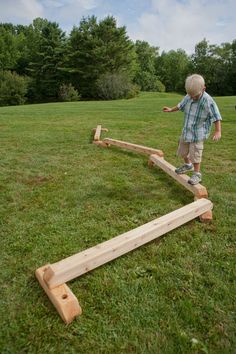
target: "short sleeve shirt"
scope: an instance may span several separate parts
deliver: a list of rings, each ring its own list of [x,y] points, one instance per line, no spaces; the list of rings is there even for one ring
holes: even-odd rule
[[[208,138],[211,130],[212,123],[222,119],[217,105],[211,96],[205,92],[204,92],[200,98],[196,101],[192,99],[189,95],[186,95],[182,101],[177,105],[179,109],[184,112],[184,126],[182,132],[182,139],[187,142],[196,142],[204,140]]]

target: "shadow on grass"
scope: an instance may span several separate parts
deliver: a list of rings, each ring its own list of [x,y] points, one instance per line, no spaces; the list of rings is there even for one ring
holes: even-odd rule
[[[166,196],[167,198],[176,199],[176,201],[178,201],[182,204],[187,204],[192,202],[193,200],[193,196],[191,192],[189,192],[183,187],[179,184],[171,177],[161,170],[157,168],[153,167],[154,168],[150,169],[150,173],[158,178],[158,180],[162,182],[164,186],[168,188],[168,191]]]
[[[184,205],[192,202],[193,200],[191,192],[189,192],[182,186],[173,180],[174,179],[160,169],[153,166],[153,168],[148,168],[148,155],[141,154],[141,156],[135,152],[124,150],[113,146],[108,148],[112,151],[111,152],[115,153],[114,158],[118,153],[118,155],[122,155],[133,158],[137,158],[137,156],[142,159],[142,163],[141,161],[139,165],[149,169],[150,173],[162,183],[164,188],[168,188],[168,192],[164,192],[166,193],[166,198],[174,199],[178,202]],[[108,195],[111,196],[111,191],[108,191]],[[146,161],[143,160],[146,159]],[[104,189],[103,192],[104,194]]]

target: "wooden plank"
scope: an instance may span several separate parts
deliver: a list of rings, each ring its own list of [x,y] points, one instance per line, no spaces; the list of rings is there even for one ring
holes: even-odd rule
[[[102,141],[108,145],[112,145],[123,148],[129,150],[133,151],[138,152],[149,155],[153,154],[157,154],[159,156],[164,156],[164,155],[163,151],[156,149],[147,147],[140,145],[130,143],[118,140],[107,138],[106,138]]]
[[[77,299],[70,289],[66,284],[62,284],[57,287],[53,289],[49,289],[43,278],[48,265],[41,267],[36,270],[35,274],[40,284],[57,310],[64,322],[68,324],[72,322],[74,318],[81,314],[82,312],[81,308]]]
[[[112,239],[104,242],[56,263],[49,265],[44,274],[44,279],[49,288],[53,288],[77,277],[114,259],[151,241],[189,221],[209,210],[213,207],[211,201],[203,198],[152,221],[137,228],[127,232]]]
[[[101,132],[102,126],[100,125],[98,125],[95,132],[94,139],[95,141],[99,141],[100,139]]]
[[[151,155],[149,161],[149,165],[150,167],[153,162],[153,164],[158,166],[159,167],[169,175],[172,177],[187,189],[193,193],[196,197],[200,198],[205,197],[203,198],[207,198],[208,194],[206,189],[203,185],[199,184],[195,185],[190,185],[188,182],[189,178],[190,177],[185,174],[181,174],[181,175],[175,173],[175,167],[162,158],[156,155]]]

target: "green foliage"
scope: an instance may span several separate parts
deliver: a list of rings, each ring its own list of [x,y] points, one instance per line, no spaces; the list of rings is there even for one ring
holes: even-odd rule
[[[72,85],[73,84],[65,84],[65,83],[61,85],[59,89],[59,92],[58,96],[60,100],[67,102],[74,101],[78,101],[80,98],[80,96],[78,92]]]
[[[157,47],[151,47],[147,42],[143,41],[136,41],[135,46],[136,53],[138,66],[137,67],[136,74],[134,78],[134,82],[138,84],[142,91],[152,91],[163,92],[165,91],[165,87],[158,78],[155,65],[159,54]]]
[[[15,70],[17,65],[17,62],[21,56],[21,43],[23,39],[22,36],[17,34],[14,30],[14,26],[9,24],[0,24],[0,70]]]
[[[135,82],[140,86],[142,91],[162,92],[165,92],[165,87],[163,83],[159,80],[157,76],[149,72],[145,71],[140,71],[136,76]]]
[[[184,87],[186,76],[192,72],[192,65],[190,59],[184,51],[180,49],[176,51],[172,50],[168,52],[163,52],[160,57],[157,58],[156,63],[156,69],[158,76],[163,84],[165,85],[167,91],[176,92],[183,92],[185,91]]]
[[[75,26],[69,35],[65,34],[57,23],[51,22],[46,19],[37,18],[28,26],[5,23],[0,24],[0,70],[8,70],[13,71],[22,76],[29,76],[31,80],[27,95],[28,102],[37,102],[54,101],[62,99],[58,96],[62,83],[71,84],[80,93],[82,98],[101,98],[101,92],[97,91],[98,87],[96,83],[107,73],[115,74],[119,73],[123,74],[143,91],[156,91],[161,92],[165,91],[185,92],[184,85],[186,76],[193,73],[198,73],[204,76],[208,92],[213,95],[236,95],[236,39],[231,43],[223,43],[219,45],[211,44],[205,39],[196,44],[194,55],[189,55],[182,49],[159,53],[159,48],[152,46],[147,42],[139,40],[133,43],[128,36],[125,27],[118,27],[114,16],[108,16],[99,22],[95,16],[81,19],[79,26]],[[132,88],[130,96],[136,95],[136,89]]]
[[[27,88],[28,88],[29,78],[20,76],[17,73],[8,71],[2,71],[4,70],[0,71],[0,106],[9,105],[17,105],[24,104],[26,100]]]
[[[31,86],[32,94],[31,99],[44,100],[56,99],[58,94],[60,85],[63,78],[62,69],[64,65],[65,36],[65,34],[59,27],[58,24],[49,22],[40,22],[40,29],[39,27],[40,34],[38,38],[37,48],[32,58],[28,69],[33,80],[32,87]]]
[[[107,100],[123,98],[131,98],[135,97],[139,93],[139,89],[137,85],[132,84],[130,80],[127,76],[122,73],[106,73],[99,78],[96,83],[98,97]]]
[[[71,78],[73,84],[76,89],[79,82],[79,89],[83,97],[97,97],[96,86],[96,81],[104,74],[108,72],[113,73],[120,72],[124,72],[127,76],[132,77],[135,63],[135,55],[132,42],[128,38],[125,27],[117,27],[115,18],[109,16],[98,23],[96,17],[92,16],[82,20],[79,27],[74,27],[71,33],[69,41],[69,65],[73,74]]]
[[[204,76],[206,83],[207,89],[211,94],[220,95],[231,95],[235,94],[236,84],[236,40],[231,43],[224,43],[220,46],[210,45],[206,39],[204,40],[198,43],[195,48],[195,52],[192,56],[194,70]]]

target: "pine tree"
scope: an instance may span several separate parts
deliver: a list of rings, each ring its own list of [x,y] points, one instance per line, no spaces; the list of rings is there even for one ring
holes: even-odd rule
[[[64,64],[65,46],[65,33],[59,28],[58,24],[46,21],[48,22],[44,23],[39,31],[38,39],[33,57],[28,69],[33,80],[32,90],[33,88],[33,97],[42,100],[49,100],[57,98],[60,85],[63,80],[63,76],[62,69]]]
[[[84,97],[97,97],[98,93],[97,92],[96,81],[103,75],[107,73],[111,73],[126,72],[128,76],[132,76],[135,62],[135,55],[133,45],[127,36],[125,27],[117,28],[116,22],[113,17],[108,17],[98,23],[96,17],[93,16],[88,18],[83,18],[78,28],[74,27],[71,33],[69,43],[69,65],[71,69],[72,77],[71,81],[74,85]]]

